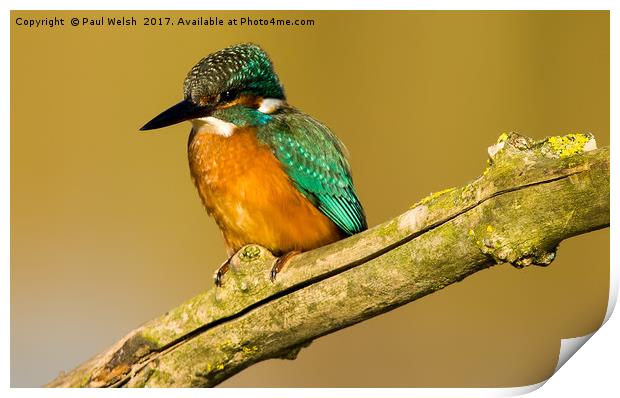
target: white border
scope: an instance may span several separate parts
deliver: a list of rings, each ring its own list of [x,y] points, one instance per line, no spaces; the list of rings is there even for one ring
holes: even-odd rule
[[[186,0],[141,2],[132,0],[89,1],[65,0],[52,3],[48,1],[20,1],[10,0],[2,2],[7,5],[2,31],[5,56],[2,66],[2,89],[3,93],[1,113],[5,127],[0,135],[0,179],[1,199],[0,226],[0,254],[4,272],[0,273],[1,288],[4,304],[0,306],[3,320],[7,321],[7,326],[2,328],[3,353],[9,353],[10,291],[9,259],[10,213],[10,130],[9,115],[10,75],[8,57],[10,49],[10,20],[8,10],[65,9],[88,10],[161,10],[168,9],[183,10],[202,9],[225,10],[237,9],[292,10],[330,10],[343,9],[374,10],[379,3],[383,9],[454,10],[466,9],[477,10],[519,10],[568,9],[611,10],[611,138],[612,154],[617,150],[618,123],[616,114],[618,110],[618,23],[618,3],[612,0],[566,1],[541,0],[501,1],[411,1],[407,3],[395,0],[371,1],[353,1],[315,0],[307,4],[265,0],[259,3],[248,1],[194,1]],[[576,360],[569,361],[550,380],[545,387],[533,393],[539,396],[554,396],[569,397],[587,394],[599,397],[614,396],[618,393],[618,366],[620,323],[617,316],[609,320],[617,299],[618,287],[618,252],[616,246],[617,234],[611,229],[611,283],[609,303],[606,318],[607,322],[579,352]],[[522,394],[536,389],[545,383],[530,386],[505,389],[250,389],[214,389],[207,393],[222,396],[234,396],[250,394],[255,397],[291,397],[344,396],[367,397],[383,396],[400,397],[421,396],[428,397],[463,396],[467,397],[508,396]],[[78,397],[113,394],[112,390],[97,390],[9,389],[10,377],[10,355],[2,355],[0,373],[6,394],[13,397],[51,396]],[[114,390],[116,394],[138,394],[198,396],[203,397],[206,392],[201,390],[172,391],[168,390]],[[612,203],[616,203],[618,182],[615,162],[612,156]],[[612,208],[611,216],[612,224],[617,223],[617,212]]]

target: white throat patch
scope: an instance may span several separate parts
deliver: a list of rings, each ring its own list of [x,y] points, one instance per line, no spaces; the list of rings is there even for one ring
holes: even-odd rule
[[[279,99],[269,98],[265,98],[261,100],[258,110],[259,111],[263,113],[268,114],[272,113],[277,110],[283,105],[284,101]]]
[[[237,127],[236,125],[214,117],[208,115],[208,117],[193,119],[191,121],[193,125],[196,132],[203,133],[209,133],[219,135],[224,137],[228,137],[232,136],[234,132]]]
[[[228,137],[232,136],[237,128],[235,124],[210,116],[206,117],[193,119],[191,121],[196,132],[201,133],[209,133],[219,135],[224,137]],[[261,100],[259,108],[257,110],[266,114],[271,114],[283,106],[284,101],[280,99],[269,98],[265,98]]]

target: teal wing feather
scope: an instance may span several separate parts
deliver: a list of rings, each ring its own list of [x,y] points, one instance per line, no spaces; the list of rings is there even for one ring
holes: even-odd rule
[[[324,214],[349,236],[367,229],[365,214],[354,188],[349,164],[346,158],[346,149],[340,141],[326,126],[306,115],[295,111],[272,115],[270,122],[259,127],[257,133],[258,139],[269,146],[278,160],[283,164],[285,171],[297,188]]]

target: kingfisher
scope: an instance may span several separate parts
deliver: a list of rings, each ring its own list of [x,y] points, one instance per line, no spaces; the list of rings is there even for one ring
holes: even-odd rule
[[[272,282],[292,256],[339,240],[367,229],[366,217],[354,186],[345,146],[326,125],[288,104],[283,87],[267,54],[257,44],[245,43],[231,46],[211,54],[199,61],[188,73],[183,84],[184,99],[146,123],[140,130],[153,130],[189,120],[192,125],[188,141],[188,155],[190,174],[206,211],[212,216],[223,233],[228,259],[215,273],[215,284],[220,287],[233,255],[246,244],[260,244],[278,257],[270,273]]]

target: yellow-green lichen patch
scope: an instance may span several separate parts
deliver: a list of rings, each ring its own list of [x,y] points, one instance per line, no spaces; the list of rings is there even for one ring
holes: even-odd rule
[[[472,183],[462,187],[460,190],[460,195],[461,201],[462,201],[466,202],[474,199],[476,195],[475,186],[476,184]]]
[[[462,230],[455,227],[454,223],[449,222],[443,224],[436,229],[436,234],[437,233],[441,236],[442,242],[446,243],[447,242],[453,242],[453,244],[457,244],[462,238]]]
[[[380,237],[389,237],[394,236],[398,229],[398,224],[396,220],[392,220],[385,225],[377,227],[375,234]]]
[[[172,378],[171,374],[167,372],[160,369],[155,369],[151,372],[153,373],[148,378],[149,381],[151,381],[155,382],[155,385],[161,386],[170,384],[172,380]]]
[[[509,137],[508,133],[504,132],[499,137],[497,141],[497,143],[500,143],[506,141]]]
[[[85,373],[80,380],[77,386],[77,387],[81,388],[88,387],[90,380],[90,375],[91,374]]]
[[[260,257],[261,251],[261,250],[258,246],[254,245],[247,245],[240,251],[239,256],[241,260],[246,262],[250,262]]]
[[[551,153],[557,157],[562,158],[568,157],[583,152],[586,144],[593,138],[589,135],[578,133],[571,133],[566,135],[549,137],[544,144],[551,152]]]
[[[160,347],[166,343],[162,343],[160,339],[162,336],[157,333],[154,329],[150,328],[145,328],[140,333],[143,338],[155,347]]]
[[[243,345],[242,350],[245,355],[251,355],[257,352],[258,351],[258,347],[254,345],[255,346],[244,346]]]
[[[209,363],[207,363],[206,369],[207,373],[216,373],[222,370],[224,370],[224,362],[217,362],[213,364]]]
[[[447,193],[455,190],[456,188],[455,187],[451,187],[437,192],[431,193],[426,197],[422,199],[418,202],[411,206],[410,209],[414,208],[418,206],[427,204],[436,199]]]

